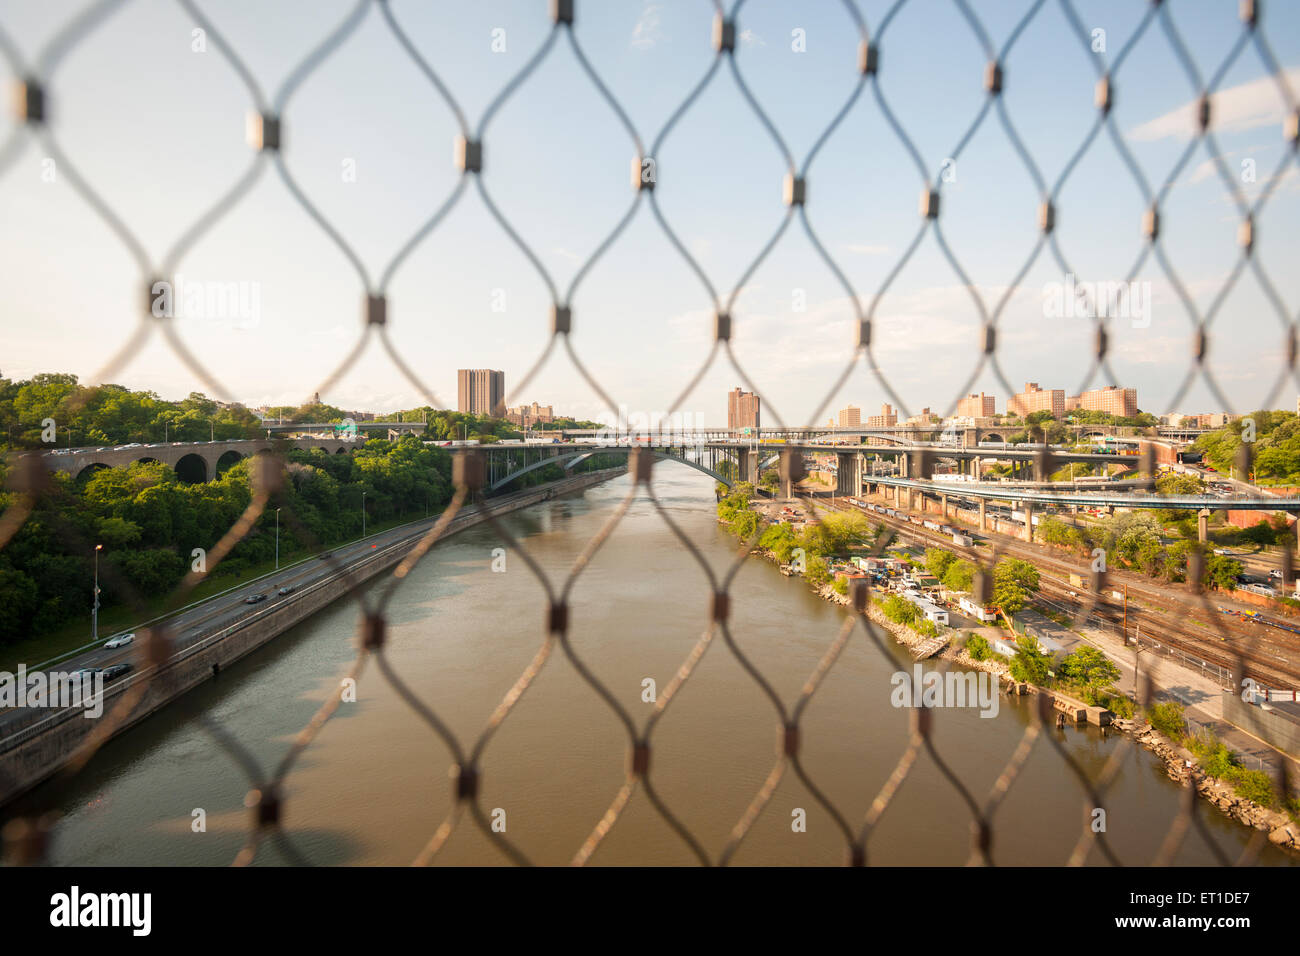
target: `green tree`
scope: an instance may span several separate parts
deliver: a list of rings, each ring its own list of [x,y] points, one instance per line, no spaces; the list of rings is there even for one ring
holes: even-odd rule
[[[782,564],[789,564],[793,550],[797,545],[797,539],[793,530],[787,522],[776,522],[768,526],[759,540],[759,546],[770,550]]]
[[[957,557],[953,552],[940,548],[928,548],[925,552],[925,565],[927,570],[942,582],[946,573],[953,563],[957,561]]]
[[[978,571],[977,566],[969,560],[959,559],[949,564],[942,579],[943,586],[953,591],[968,591],[972,589],[975,575]]]
[[[1089,646],[1085,646],[1064,657],[1058,670],[1059,677],[1074,685],[1100,690],[1109,686],[1119,679],[1121,675],[1117,666],[1099,650]]]
[[[1028,562],[1013,558],[1004,558],[995,566],[993,574],[993,600],[1008,619],[1026,606],[1029,598],[1039,587],[1039,574],[1036,568]]]
[[[1010,662],[1010,674],[1016,681],[1031,683],[1038,686],[1048,686],[1051,679],[1049,675],[1052,668],[1051,658],[1043,650],[1036,639],[1028,635],[1018,638],[1016,645],[1016,653]]]
[[[820,586],[832,579],[827,562],[822,557],[813,556],[808,559],[804,576],[813,586]]]
[[[1211,554],[1205,558],[1205,569],[1203,581],[1205,585],[1216,589],[1227,590],[1236,590],[1237,580],[1245,568],[1241,562],[1227,556]]]

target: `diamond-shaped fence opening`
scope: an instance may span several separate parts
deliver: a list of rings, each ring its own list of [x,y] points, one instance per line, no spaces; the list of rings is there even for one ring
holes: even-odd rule
[[[944,410],[947,418],[981,375],[989,373],[1013,395],[998,359],[1008,347],[998,327],[1010,299],[986,300],[946,237],[945,168],[924,157],[889,96],[890,24],[909,0],[897,0],[873,25],[852,0],[842,3],[846,25],[859,37],[857,61],[841,64],[850,92],[806,155],[796,156],[752,89],[745,68],[745,4],[713,4],[712,61],[660,128],[648,137],[591,65],[580,38],[584,3],[552,0],[550,28],[477,118],[464,113],[453,84],[419,50],[388,0],[357,0],[267,95],[221,27],[219,10],[183,0],[176,5],[229,67],[229,81],[247,95],[247,167],[157,256],[110,196],[86,178],[57,118],[60,86],[68,65],[124,3],[89,2],[38,51],[22,51],[0,20],[0,58],[13,89],[10,126],[0,146],[0,182],[34,143],[132,260],[141,292],[138,324],[104,332],[107,359],[96,381],[106,381],[156,337],[212,395],[229,398],[218,374],[182,343],[157,296],[197,242],[247,198],[269,169],[356,275],[357,335],[316,391],[327,396],[375,337],[402,378],[435,408],[441,403],[389,337],[410,318],[387,299],[392,281],[426,237],[453,229],[448,216],[473,193],[544,285],[551,306],[536,318],[547,342],[513,394],[519,394],[554,357],[557,343],[600,400],[614,410],[612,383],[600,382],[579,356],[584,319],[574,308],[575,291],[638,216],[653,221],[702,288],[700,306],[715,316],[713,338],[686,388],[665,405],[676,412],[711,369],[727,366],[785,430],[768,392],[741,367],[732,345],[740,293],[796,221],[848,300],[856,331],[842,371],[808,420],[814,426],[851,375],[859,374],[879,387],[904,417],[911,415],[876,351],[882,299],[928,238],[967,291],[977,320],[971,331],[971,365]],[[496,733],[552,658],[561,655],[608,708],[626,733],[625,781],[572,857],[574,864],[589,861],[638,793],[701,864],[730,862],[786,775],[796,777],[835,823],[849,864],[870,862],[871,839],[919,758],[931,759],[971,816],[971,860],[995,862],[999,807],[1036,749],[1056,748],[1077,780],[1086,820],[1069,862],[1121,862],[1125,852],[1088,828],[1087,808],[1102,806],[1127,748],[1118,748],[1100,774],[1088,773],[1044,726],[1055,719],[1047,695],[989,793],[977,793],[949,768],[935,734],[941,713],[917,707],[896,765],[871,803],[853,807],[838,804],[802,764],[805,712],[851,641],[891,658],[886,632],[872,612],[880,596],[855,583],[845,619],[795,700],[783,699],[732,628],[733,582],[756,539],[746,542],[730,565],[716,571],[655,495],[651,466],[658,451],[718,467],[718,454],[669,444],[609,452],[626,455],[631,490],[563,577],[549,576],[494,512],[491,493],[501,477],[488,451],[460,451],[454,462],[455,497],[375,589],[350,588],[360,612],[355,656],[344,679],[373,666],[450,752],[451,810],[412,857],[433,862],[458,826],[475,826],[514,863],[530,862],[493,824],[483,796],[483,759]],[[1285,154],[1270,184],[1295,174],[1300,121],[1295,94],[1270,47],[1261,3],[1242,2],[1238,32],[1223,63],[1197,64],[1180,37],[1180,3],[1149,3],[1132,34],[1101,55],[1072,0],[1031,2],[1005,37],[991,37],[974,2],[957,0],[937,13],[936,29],[967,31],[984,54],[980,108],[954,136],[947,161],[960,159],[983,127],[999,125],[1022,164],[1006,176],[1022,176],[1039,196],[1037,221],[1025,223],[1025,259],[1005,264],[1012,289],[1040,259],[1075,275],[1059,225],[1072,204],[1089,201],[1066,188],[1081,157],[1105,147],[1118,152],[1141,199],[1131,218],[1145,241],[1127,279],[1153,260],[1176,293],[1187,318],[1188,368],[1169,410],[1200,380],[1229,413],[1235,408],[1209,365],[1221,303],[1250,272],[1279,327],[1268,405],[1296,378],[1296,306],[1286,303],[1260,261],[1258,223],[1275,190],[1272,184],[1248,201],[1216,139],[1215,95],[1232,69],[1253,56],[1285,105]],[[377,22],[454,119],[456,184],[374,276],[344,232],[332,224],[301,183],[283,150],[294,139],[299,89],[366,24]],[[543,640],[476,736],[457,735],[435,701],[425,700],[390,660],[388,605],[413,568],[460,518],[473,514],[483,519],[538,580],[546,599],[537,612]],[[632,157],[632,191],[613,226],[563,289],[489,189],[502,108],[550,59],[570,57],[612,114]],[[570,634],[570,595],[584,570],[638,498],[650,501],[714,595],[700,617],[702,631],[646,718],[630,714],[590,666]],[[659,199],[672,178],[654,159],[705,90],[732,83],[786,169],[779,223],[731,288],[718,285],[674,228]],[[777,738],[773,764],[723,844],[711,845],[687,826],[656,788],[655,728],[709,650],[732,656],[770,707]],[[834,216],[834,198],[820,195],[815,158],[860,99],[872,98],[921,183],[915,228],[890,246],[901,251],[874,288],[858,288],[813,228],[816,219]],[[1026,145],[1004,94],[1016,81],[1005,65],[1022,34],[1055,5],[1069,26],[1060,43],[1079,45],[1095,67],[1077,81],[1095,92],[1089,129],[1064,169],[1046,170]],[[1130,52],[1147,34],[1163,33],[1197,109],[1196,134],[1162,181],[1149,180],[1112,111],[1127,85],[1146,81]],[[1237,236],[1238,257],[1209,309],[1199,310],[1166,246],[1163,207],[1199,149],[1230,198],[1222,213]],[[235,862],[250,864],[265,841],[275,842],[290,861],[306,862],[292,840],[293,769],[341,704],[334,694],[314,714],[273,766],[263,766],[209,714],[198,719],[247,779],[247,839]],[[164,622],[138,633],[135,673],[94,731],[70,754],[60,774],[75,777],[114,732],[171,686],[175,650]],[[276,444],[258,455],[250,503],[172,597],[178,609],[264,515],[272,511],[301,541],[315,540],[303,518],[281,504],[288,461]],[[42,499],[55,494],[43,456],[10,456],[10,503],[0,519],[0,550],[9,543]],[[1276,671],[1258,639],[1235,634],[1211,662],[1227,685]],[[41,861],[54,820],[40,808],[26,808],[5,827],[6,851],[15,862]],[[1105,316],[1094,319],[1095,333],[1080,391],[1112,373],[1113,332]],[[1060,605],[1081,623],[1114,607],[1104,570],[1079,586],[1085,606]],[[1170,825],[1160,861],[1170,861],[1187,832],[1204,828],[1190,799]],[[775,464],[788,495],[801,496],[802,459],[788,452]],[[980,559],[973,590],[985,602],[1002,545]],[[1026,467],[1040,482],[1062,467],[1044,443]],[[930,474],[932,453],[923,448],[901,462],[900,476]],[[1178,644],[1151,642],[1145,653],[1193,660]],[[1188,594],[1226,634],[1205,590],[1192,585]],[[90,549],[79,528],[54,529],[71,548]],[[1151,490],[1154,464],[1143,458],[1139,489]],[[3,277],[6,300],[13,301],[19,277]],[[138,609],[146,598],[115,582]],[[890,493],[912,499],[914,489],[903,482]],[[801,502],[819,521],[820,499]],[[333,572],[350,570],[327,554]],[[9,772],[0,754],[0,785]]]

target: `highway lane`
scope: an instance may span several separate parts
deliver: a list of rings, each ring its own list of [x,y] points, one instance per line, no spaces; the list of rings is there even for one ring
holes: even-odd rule
[[[398,543],[417,540],[437,519],[432,518],[389,530],[333,549],[333,561],[315,558],[260,578],[202,602],[165,621],[172,638],[173,655],[181,653],[196,643],[278,604],[295,600],[304,588],[331,578],[344,577],[358,559]],[[84,668],[104,668],[121,663],[131,663],[134,669],[128,676],[134,676],[145,665],[137,643],[118,648],[104,646],[114,635],[102,636],[102,643],[43,669],[48,673],[73,673]],[[0,712],[0,739],[53,713],[53,709],[9,707]],[[258,594],[266,595],[265,599],[254,604],[245,604],[246,598]],[[292,593],[280,596],[276,591],[283,586],[293,587]],[[145,629],[143,625],[136,629],[137,636]],[[464,517],[458,516],[459,523],[464,524]]]
[[[308,587],[328,580],[346,577],[359,560],[398,545],[413,546],[439,520],[436,515],[387,530],[328,550],[332,558],[328,560],[319,555],[198,603],[165,621],[172,640],[173,656],[183,653],[193,645],[242,621],[278,605],[298,599]],[[49,673],[72,673],[84,668],[104,668],[114,664],[130,662],[135,669],[124,680],[136,676],[144,666],[143,653],[137,643],[119,648],[108,648],[103,645],[115,635],[103,635],[99,644],[42,669]],[[53,708],[8,707],[0,711],[0,740],[56,712]],[[445,533],[449,533],[465,525],[478,516],[480,506],[469,504],[460,510]],[[493,504],[499,507],[516,498],[535,494],[539,488],[530,488],[494,499]],[[247,597],[266,594],[265,599],[253,604],[245,603]],[[285,585],[294,588],[289,595],[278,595],[277,590]],[[137,635],[145,628],[140,624]]]

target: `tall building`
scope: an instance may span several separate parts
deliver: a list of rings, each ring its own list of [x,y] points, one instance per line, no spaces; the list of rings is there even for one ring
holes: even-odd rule
[[[761,418],[760,399],[755,393],[742,391],[738,386],[732,391],[728,393],[728,429],[736,429],[749,427],[756,428],[761,427]]]
[[[553,405],[542,406],[536,402],[530,404],[506,409],[506,420],[522,428],[529,428],[535,425],[549,423],[554,420]]]
[[[996,396],[986,395],[982,392],[977,395],[971,394],[958,401],[955,414],[960,417],[978,418],[991,417],[996,414]]]
[[[504,414],[503,401],[505,396],[504,371],[485,369],[459,369],[458,374],[458,411],[476,415],[498,417]]]
[[[1078,409],[1102,411],[1120,417],[1134,417],[1138,412],[1136,389],[1113,386],[1105,386],[1101,388],[1088,390],[1070,398],[1068,404],[1069,410]]]
[[[883,427],[891,427],[896,426],[898,421],[896,412],[889,403],[884,403],[881,407],[881,415],[869,416],[867,420],[867,426],[872,428]]]
[[[919,414],[911,416],[906,420],[906,424],[924,426],[935,424],[938,420],[932,413],[931,408],[927,406],[922,409]]]
[[[1042,390],[1037,383],[1029,382],[1022,393],[1018,394],[1008,401],[1008,413],[1023,417],[1038,411],[1048,411],[1057,419],[1063,418],[1066,411],[1066,397],[1063,389]]]
[[[861,426],[861,410],[856,406],[849,405],[845,408],[838,411],[837,416],[839,426]]]

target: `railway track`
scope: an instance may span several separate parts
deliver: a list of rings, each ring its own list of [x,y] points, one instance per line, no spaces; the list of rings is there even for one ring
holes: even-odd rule
[[[1128,619],[1131,635],[1139,625],[1145,638],[1143,651],[1158,651],[1166,647],[1231,674],[1237,669],[1239,657],[1247,675],[1265,686],[1281,689],[1300,689],[1300,641],[1281,640],[1260,632],[1261,624],[1250,625],[1223,616],[1207,598],[1169,594],[1144,581],[1128,581],[1129,575],[1112,574],[1112,587],[1126,585],[1129,593]],[[1087,576],[1088,570],[1025,543],[982,535],[1001,552],[1027,560],[1041,570],[1040,589],[1070,608],[1066,612],[1074,619],[1087,603],[1080,590],[1069,584],[1070,574]],[[859,510],[846,503],[840,510],[853,510],[867,515],[893,530],[921,543],[976,557],[977,548],[956,545],[949,535],[878,512]],[[1123,620],[1123,609],[1103,592],[1089,614],[1119,631]],[[1134,601],[1135,597],[1183,620],[1195,621],[1212,633],[1214,637],[1195,635],[1165,621],[1157,611]],[[963,533],[974,536],[975,532],[963,528]]]

